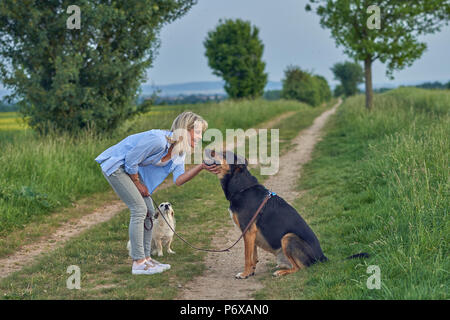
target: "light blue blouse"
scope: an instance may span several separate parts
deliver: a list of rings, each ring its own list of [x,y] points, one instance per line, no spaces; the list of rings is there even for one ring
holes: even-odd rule
[[[146,186],[150,194],[159,186],[172,171],[174,184],[177,178],[185,172],[185,153],[181,156],[175,156],[167,162],[167,165],[161,166],[155,165],[167,154],[170,144],[164,136],[172,136],[173,132],[165,130],[155,129],[131,135],[102,152],[95,160],[100,164],[103,171],[109,176],[122,165],[124,165],[124,169],[127,173],[132,174],[139,173],[141,180]]]

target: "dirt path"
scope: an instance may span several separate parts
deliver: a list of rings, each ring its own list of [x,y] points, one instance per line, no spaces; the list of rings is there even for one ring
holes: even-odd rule
[[[39,240],[31,244],[23,246],[13,254],[0,259],[0,279],[6,277],[12,273],[21,270],[25,265],[29,265],[38,257],[44,253],[52,251],[59,247],[61,247],[69,240],[96,225],[108,221],[120,212],[128,208],[120,199],[106,204],[81,218],[77,219],[72,219],[61,226],[52,234],[44,236]],[[295,111],[284,113],[273,119],[259,125],[260,128],[269,128],[286,118],[292,115]],[[172,179],[166,179],[154,192],[164,189],[173,185]]]
[[[263,288],[258,276],[270,272],[268,264],[276,261],[275,257],[261,249],[258,250],[258,265],[255,276],[244,280],[240,280],[233,278],[236,274],[243,271],[244,259],[244,244],[241,240],[230,252],[220,253],[208,253],[205,259],[205,263],[207,268],[203,275],[194,279],[185,286],[177,299],[182,300],[196,299],[205,300],[215,299],[220,300],[245,300],[252,299],[252,293]],[[299,195],[295,190],[302,166],[311,159],[311,154],[315,145],[320,139],[321,131],[327,120],[336,110],[342,101],[340,101],[331,109],[326,111],[319,116],[310,127],[300,132],[292,141],[292,149],[280,158],[280,163],[289,165],[280,165],[278,173],[268,178],[264,183],[266,187],[272,190],[289,202],[295,200]],[[212,248],[225,247],[232,244],[239,236],[241,232],[230,222],[230,227],[221,231],[212,241]]]
[[[119,200],[99,208],[92,213],[84,216],[80,219],[76,221],[69,221],[65,223],[52,234],[34,243],[23,246],[13,254],[1,259],[0,260],[0,278],[4,278],[10,274],[21,269],[26,265],[32,263],[34,259],[43,253],[51,251],[63,245],[64,242],[73,237],[76,236],[93,225],[104,222],[110,219],[116,214],[126,208],[126,206],[123,202]]]

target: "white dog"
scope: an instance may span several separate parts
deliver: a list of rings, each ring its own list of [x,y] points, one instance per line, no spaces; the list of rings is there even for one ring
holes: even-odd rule
[[[153,256],[156,250],[158,256],[163,256],[163,246],[167,248],[167,252],[171,254],[176,254],[171,248],[174,233],[169,227],[165,221],[169,222],[169,223],[173,230],[175,230],[176,223],[172,206],[169,202],[164,202],[159,205],[159,209],[164,216],[164,218],[159,216],[160,215],[157,209],[154,216],[156,217],[153,221],[153,226],[151,248],[151,252]],[[129,240],[127,246],[130,255],[131,257],[131,245]]]

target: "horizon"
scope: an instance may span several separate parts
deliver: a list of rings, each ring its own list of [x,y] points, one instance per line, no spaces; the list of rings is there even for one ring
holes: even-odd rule
[[[450,82],[450,77],[446,80],[438,80],[412,81],[401,83],[373,83],[374,89],[379,89],[383,88],[394,89],[403,86],[414,86],[426,83],[430,83],[439,82],[443,84]],[[217,94],[221,95],[226,94],[222,87],[220,91],[208,91],[208,89],[202,89],[194,90],[196,89],[172,90],[176,92],[170,93],[165,95],[163,90],[160,95],[160,97],[166,97],[182,95],[196,94],[200,95]],[[211,81],[194,81],[179,83],[164,84],[156,85],[156,89],[160,89],[159,87],[182,86],[197,84],[216,84],[224,80],[213,80]],[[11,92],[0,85],[0,103],[4,97]],[[269,82],[273,84],[281,84],[281,81],[276,81],[268,80],[268,84],[266,85],[265,92],[272,90],[281,90],[279,89],[267,89]],[[151,94],[151,91],[143,91],[140,97],[143,97]],[[154,87],[154,84],[144,83],[141,85],[141,89],[146,86],[150,87]],[[329,83],[331,89],[333,90],[337,83],[333,84]],[[364,83],[357,86],[364,91]]]

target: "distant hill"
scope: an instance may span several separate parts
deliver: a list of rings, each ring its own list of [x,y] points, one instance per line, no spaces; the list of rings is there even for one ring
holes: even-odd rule
[[[151,95],[156,89],[160,89],[162,91],[158,94],[161,96],[176,96],[181,94],[185,95],[198,94],[225,94],[224,87],[225,81],[207,81],[203,82],[194,82],[174,84],[164,85],[157,85],[153,86],[148,84],[142,85],[142,95]],[[282,87],[282,83],[280,82],[269,81],[264,90],[280,90]]]
[[[142,96],[150,96],[157,89],[161,90],[158,96],[165,97],[172,97],[182,95],[193,95],[197,94],[212,95],[217,94],[221,95],[225,94],[224,88],[224,81],[204,81],[200,82],[193,82],[173,84],[163,85],[157,85],[145,84],[141,86],[142,90]],[[415,86],[425,83],[424,82],[413,82],[408,82],[399,84],[389,83],[374,83],[374,89],[388,88],[391,89],[402,85],[405,86]],[[274,90],[282,90],[282,81],[269,81],[265,88],[265,91]],[[6,95],[10,93],[9,91],[0,86],[0,100]],[[360,84],[359,88],[364,91],[364,84]],[[333,83],[330,83],[330,87],[334,87]],[[446,84],[446,81],[442,82]]]
[[[161,90],[158,96],[165,97],[172,97],[182,95],[194,95],[198,94],[211,95],[218,94],[222,95],[225,94],[224,88],[224,81],[206,81],[202,82],[193,82],[164,85],[157,85],[153,86],[148,84],[142,85],[142,96],[149,96],[157,89]],[[425,83],[415,81],[413,82],[407,82],[399,84],[397,83],[374,83],[374,89],[387,89],[385,88],[393,89],[399,86],[415,86]],[[282,90],[282,81],[269,81],[265,88],[265,91],[274,90]],[[364,91],[364,84],[360,84],[359,88]],[[331,82],[330,85],[333,89],[334,86]]]

